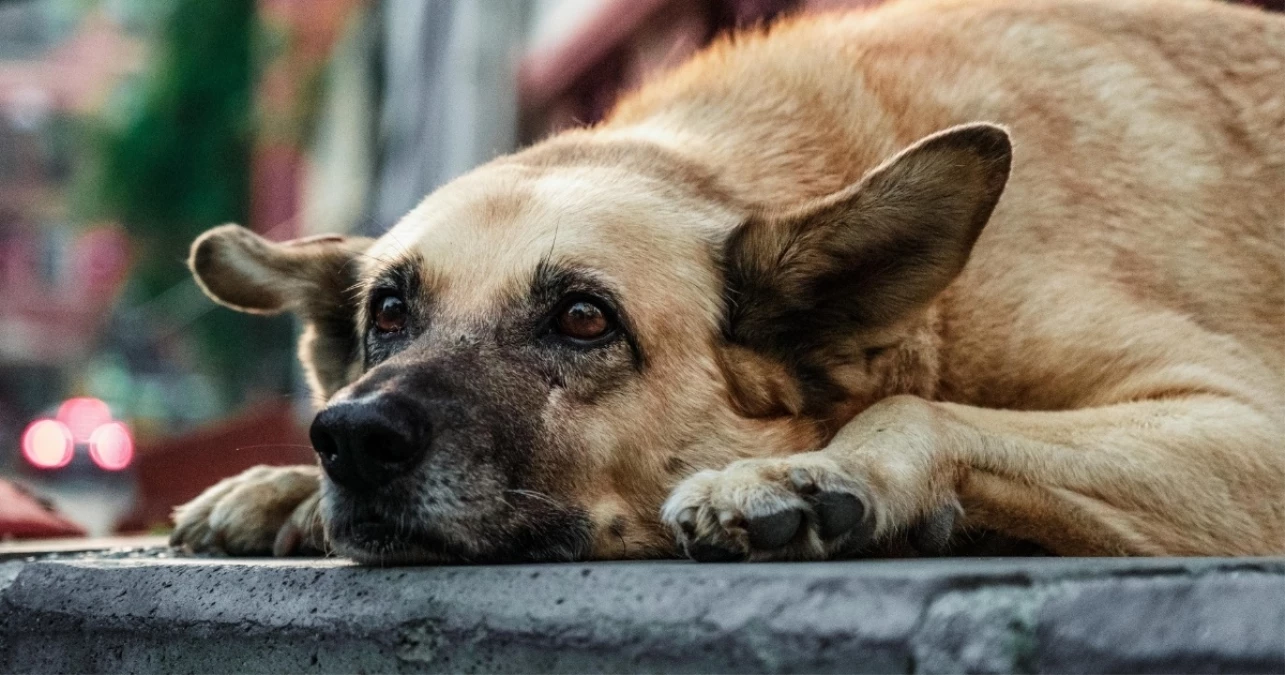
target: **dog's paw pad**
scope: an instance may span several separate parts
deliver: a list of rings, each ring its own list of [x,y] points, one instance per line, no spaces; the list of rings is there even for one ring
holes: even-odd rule
[[[802,510],[794,508],[783,510],[749,519],[746,528],[750,545],[753,549],[764,550],[770,550],[783,547],[794,539],[804,522],[804,514]]]
[[[709,541],[696,540],[688,542],[685,546],[685,551],[690,558],[699,562],[736,562],[743,561],[746,557],[745,552],[726,547]]]
[[[795,491],[805,499],[815,516],[818,536],[823,540],[828,541],[853,533],[855,537],[863,539],[868,538],[873,525],[872,519],[866,519],[867,509],[865,504],[857,494],[855,486],[831,472],[810,468],[794,467],[789,474],[790,482]]]
[[[810,501],[818,519],[818,534],[822,539],[831,540],[849,533],[863,523],[866,510],[862,502],[856,495],[845,492],[827,491],[816,494]]]
[[[753,560],[818,559],[867,541],[873,534],[874,521],[863,484],[851,478],[826,458],[742,460],[721,471],[703,471],[678,486],[661,514],[689,556],[698,560],[749,559]]]
[[[955,504],[950,504],[935,511],[912,528],[909,533],[909,542],[914,549],[923,555],[942,555],[947,551],[955,528],[955,524],[960,512],[959,506]]]

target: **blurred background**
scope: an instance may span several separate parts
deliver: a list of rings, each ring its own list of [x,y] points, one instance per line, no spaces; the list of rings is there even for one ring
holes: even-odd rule
[[[795,13],[873,4],[864,0],[0,0],[0,538],[163,530],[171,509],[220,479],[257,464],[312,463],[305,430],[312,413],[292,351],[298,328],[289,317],[250,317],[216,306],[199,292],[183,265],[188,245],[205,228],[236,221],[277,240],[333,231],[379,235],[435,187],[480,163],[563,128],[599,120],[621,91],[678,62],[722,32]],[[1258,0],[1279,10],[1285,0]]]

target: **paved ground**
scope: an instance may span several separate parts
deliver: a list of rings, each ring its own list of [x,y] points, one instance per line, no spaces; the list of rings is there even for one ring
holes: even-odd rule
[[[681,562],[365,569],[339,561],[230,561],[157,557],[157,549],[0,562],[0,672],[638,672],[1285,672],[1285,560],[1103,560],[1033,559],[884,561],[813,564],[701,565]]]

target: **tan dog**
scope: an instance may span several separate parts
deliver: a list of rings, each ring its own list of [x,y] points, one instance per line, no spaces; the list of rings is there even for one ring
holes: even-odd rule
[[[330,238],[275,245],[232,225],[210,231],[193,245],[192,268],[211,298],[247,312],[296,311],[309,326],[300,350],[323,408],[312,430],[323,468],[260,468],[217,485],[178,512],[174,543],[241,554],[324,546],[362,561],[539,560],[689,555],[698,559],[807,559],[907,551],[958,551],[978,533],[994,533],[1060,554],[1280,554],[1285,542],[1285,20],[1258,11],[1201,1],[1009,1],[896,3],[870,12],[801,20],[722,42],[623,101],[604,125],[563,134],[478,169],[437,191],[378,241]]]

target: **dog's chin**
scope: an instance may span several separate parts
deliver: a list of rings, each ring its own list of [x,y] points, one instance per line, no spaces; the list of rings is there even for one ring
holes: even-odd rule
[[[328,536],[334,552],[361,564],[374,565],[409,565],[465,563],[471,558],[461,547],[451,545],[441,537],[433,533],[416,529],[411,530],[388,523],[372,521],[363,521],[328,528]]]
[[[491,543],[478,541],[461,542],[424,528],[410,529],[379,521],[346,522],[337,528],[328,523],[327,533],[333,550],[338,555],[349,558],[360,564],[380,566],[397,565],[436,565],[489,563],[498,564],[532,562],[568,562],[585,559],[587,553],[586,546],[579,545],[578,541],[587,541],[587,536],[575,536],[576,543],[558,540],[534,544],[529,540],[522,545],[514,546],[508,542]]]
[[[334,543],[333,550],[338,555],[348,558],[361,565],[376,566],[448,565],[455,564],[464,564],[468,561],[457,554],[431,549],[402,540],[383,542],[368,542],[358,543],[338,541]]]
[[[466,518],[461,514],[422,512],[393,500],[370,498],[356,500],[332,488],[323,493],[322,512],[327,538],[333,552],[362,564],[377,565],[403,565],[543,562],[566,562],[586,559],[591,553],[592,525],[586,513],[572,507],[498,511],[485,509],[485,504],[476,503]]]

